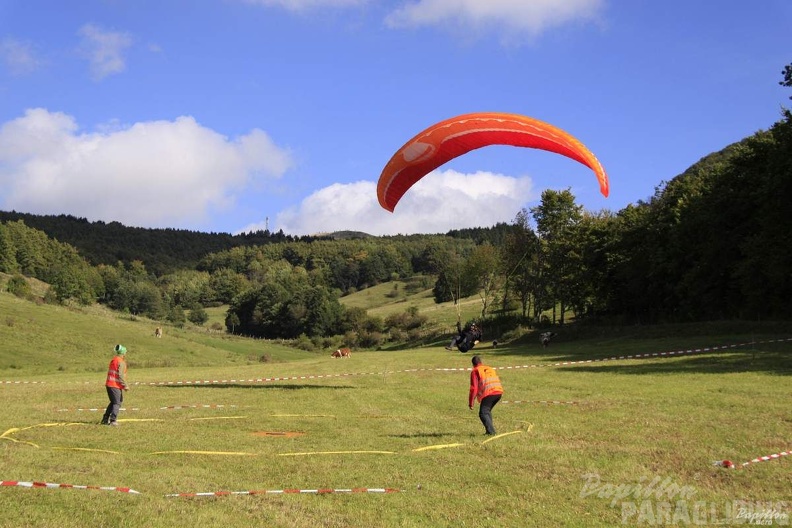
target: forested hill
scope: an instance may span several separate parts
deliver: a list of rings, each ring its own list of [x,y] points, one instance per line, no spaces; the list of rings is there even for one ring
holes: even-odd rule
[[[113,265],[120,261],[127,263],[136,260],[142,261],[150,273],[161,275],[180,269],[192,269],[207,254],[225,251],[236,247],[262,245],[272,243],[315,239],[311,237],[295,237],[279,232],[260,231],[237,235],[225,233],[207,233],[187,230],[128,227],[116,222],[106,223],[102,221],[90,222],[86,219],[67,215],[41,215],[0,211],[0,223],[21,220],[29,227],[40,230],[55,240],[72,245],[92,265],[104,264]]]
[[[182,269],[194,269],[205,256],[239,247],[256,246],[282,242],[309,242],[319,240],[347,240],[377,238],[366,233],[354,231],[343,231],[306,236],[292,236],[279,232],[260,231],[235,235],[227,233],[210,233],[169,228],[165,229],[132,227],[125,226],[117,222],[106,223],[102,221],[90,222],[86,219],[67,215],[39,215],[24,213],[0,211],[0,223],[21,220],[26,226],[41,231],[51,238],[73,246],[91,265],[125,263],[136,261],[143,262],[147,270],[158,277]],[[495,226],[451,231],[446,235],[454,238],[471,239],[478,243],[487,241],[498,246],[514,227],[507,224],[499,224]]]

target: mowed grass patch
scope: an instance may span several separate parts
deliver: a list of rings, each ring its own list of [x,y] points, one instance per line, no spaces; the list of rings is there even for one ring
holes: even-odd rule
[[[357,352],[349,359],[309,356],[278,363],[189,366],[130,368],[131,391],[126,394],[125,410],[120,428],[97,426],[101,413],[75,410],[107,404],[101,378],[89,373],[59,372],[28,379],[46,383],[1,385],[0,434],[19,427],[0,442],[0,479],[132,487],[143,495],[88,490],[0,488],[4,525],[67,526],[168,526],[182,523],[236,526],[614,526],[622,523],[622,508],[631,501],[640,507],[643,499],[615,497],[606,486],[634,486],[658,478],[695,492],[689,502],[702,501],[721,511],[733,501],[786,501],[792,480],[787,458],[729,471],[712,466],[712,461],[727,458],[739,463],[792,447],[792,416],[788,410],[791,343],[785,341],[689,355],[558,365],[554,363],[609,357],[613,353],[635,355],[749,340],[748,335],[640,339],[632,337],[606,343],[601,339],[558,340],[548,350],[535,345],[476,349],[500,374],[507,391],[503,400],[527,403],[500,403],[493,412],[499,433],[520,431],[486,443],[476,412],[466,408],[470,355],[431,348],[393,352]],[[270,495],[168,499],[167,493],[354,487],[392,487],[403,491],[390,494]],[[261,431],[298,431],[301,437],[262,437]],[[157,383],[182,380],[214,380],[218,383],[161,385]],[[651,495],[649,506],[655,509],[669,497]],[[567,406],[537,401],[575,401]],[[752,336],[761,341],[779,336]]]
[[[369,315],[380,317],[384,319],[390,315],[403,313],[411,307],[417,309],[419,313],[427,317],[430,325],[447,328],[449,332],[454,332],[454,326],[458,317],[464,322],[480,316],[481,310],[481,302],[477,295],[462,299],[458,305],[452,302],[436,303],[431,288],[416,290],[410,287],[410,283],[403,281],[392,281],[367,288],[340,298],[341,303],[347,307],[356,307],[365,309]],[[415,281],[420,281],[422,277],[417,277]]]

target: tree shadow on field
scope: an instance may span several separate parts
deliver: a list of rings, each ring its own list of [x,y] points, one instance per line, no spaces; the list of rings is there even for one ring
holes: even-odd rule
[[[159,385],[155,388],[172,389],[197,388],[202,389],[270,389],[268,390],[277,389],[293,390],[316,389],[334,390],[349,389],[356,389],[356,387],[345,385],[320,385],[298,384],[274,384],[270,383],[262,384],[238,383],[212,383],[214,384],[166,385]]]
[[[715,374],[757,372],[786,376],[792,375],[792,354],[786,352],[770,351],[732,351],[716,353],[711,352],[688,356],[671,356],[618,360],[618,362],[601,362],[555,367],[559,370],[571,372],[612,373],[637,375],[654,374],[689,373]]]

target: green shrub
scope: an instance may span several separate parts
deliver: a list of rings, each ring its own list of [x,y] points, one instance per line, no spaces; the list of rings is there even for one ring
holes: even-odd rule
[[[7,291],[20,298],[27,299],[31,297],[31,290],[29,285],[24,276],[17,274],[8,279]]]

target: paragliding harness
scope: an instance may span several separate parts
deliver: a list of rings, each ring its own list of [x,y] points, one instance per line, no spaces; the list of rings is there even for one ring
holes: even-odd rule
[[[557,335],[555,332],[545,332],[540,334],[540,342],[545,349],[549,346],[551,339]]]
[[[464,353],[472,349],[482,338],[482,333],[480,328],[474,322],[466,326],[464,331],[461,326],[461,287],[459,281],[457,281],[456,288],[456,296],[452,287],[451,293],[457,312],[457,319],[456,323],[458,334],[452,341],[450,345],[445,348],[451,350],[454,345],[459,351]]]
[[[482,333],[480,328],[474,323],[463,331],[459,322],[457,322],[457,327],[460,335],[457,339],[456,345],[459,351],[463,353],[467,352],[473,348],[482,338]]]

